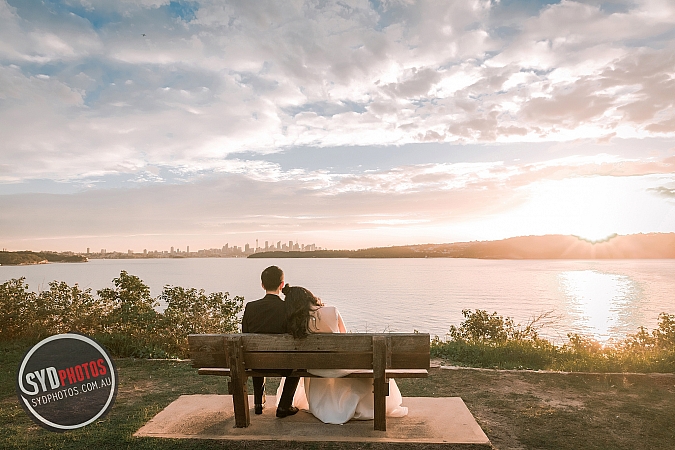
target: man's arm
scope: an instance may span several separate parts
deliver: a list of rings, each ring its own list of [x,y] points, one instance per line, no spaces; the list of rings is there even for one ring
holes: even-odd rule
[[[247,314],[249,311],[248,309],[248,305],[246,305],[244,313],[242,319],[242,333],[248,333],[249,331],[248,318]]]

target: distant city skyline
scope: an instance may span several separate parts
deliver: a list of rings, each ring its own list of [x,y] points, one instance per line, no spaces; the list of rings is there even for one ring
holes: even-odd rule
[[[529,0],[365,1],[168,1],[0,0],[0,247],[12,250],[128,249],[209,248],[226,241],[255,247],[254,239],[276,237],[339,249],[500,239],[515,236],[565,234],[596,240],[609,235],[675,231],[675,2],[664,0]]]
[[[182,251],[179,246],[172,246],[168,249],[150,249],[145,248],[139,252],[129,248],[125,251],[102,248],[97,251],[91,251],[92,247],[87,247],[85,252],[69,250],[69,252],[89,255],[90,254],[103,255],[115,253],[120,254],[151,255],[157,255],[164,254],[168,255],[181,254],[204,255],[245,255],[259,252],[270,251],[308,251],[323,250],[324,248],[313,244],[306,244],[291,240],[286,243],[280,240],[270,245],[269,241],[265,241],[264,246],[259,245],[258,239],[253,247],[247,243],[242,246],[238,246],[227,243],[221,247],[212,247],[190,251],[190,245],[186,245]]]

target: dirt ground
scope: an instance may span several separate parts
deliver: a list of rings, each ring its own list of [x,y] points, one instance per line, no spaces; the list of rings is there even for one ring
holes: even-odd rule
[[[497,449],[582,449],[586,448],[613,449],[658,449],[675,448],[675,374],[592,374],[490,370],[458,368],[434,369],[428,380],[399,380],[403,395],[460,396]]]

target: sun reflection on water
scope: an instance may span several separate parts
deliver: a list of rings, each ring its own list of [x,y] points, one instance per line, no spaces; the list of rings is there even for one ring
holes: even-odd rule
[[[615,337],[624,335],[629,327],[628,316],[632,314],[635,299],[638,295],[638,288],[635,282],[628,276],[599,272],[595,270],[562,271],[559,276],[561,288],[568,300],[569,313],[573,323],[573,328],[580,333],[604,343]]]

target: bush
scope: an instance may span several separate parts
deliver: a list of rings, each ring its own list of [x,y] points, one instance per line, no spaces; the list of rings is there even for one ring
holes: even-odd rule
[[[122,271],[118,278],[113,279],[114,288],[105,288],[97,292],[104,310],[108,312],[102,319],[103,334],[102,339],[108,341],[108,345],[111,352],[128,356],[143,357],[167,357],[166,351],[158,351],[162,347],[158,335],[161,329],[160,314],[154,309],[159,303],[151,297],[149,287],[142,282],[139,278]]]
[[[444,342],[437,337],[432,341],[431,356],[444,358],[460,364],[483,367],[517,369],[539,369],[550,365],[555,357],[556,347],[544,339],[539,338],[536,326],[539,320],[547,316],[543,315],[524,326],[517,324],[510,318],[505,318],[495,313],[489,314],[484,310],[463,310],[462,314],[465,319],[459,327],[451,326],[449,332],[449,339]]]
[[[443,358],[455,364],[493,368],[523,369],[601,372],[675,372],[675,315],[663,313],[659,315],[658,327],[650,333],[643,327],[623,341],[609,345],[603,345],[592,339],[576,334],[569,334],[566,344],[558,346],[538,336],[537,323],[543,316],[534,320],[525,327],[514,324],[513,319],[500,317],[497,313],[488,314],[485,310],[463,310],[465,320],[457,327],[451,325],[447,340],[443,341],[437,337],[432,341],[431,356]]]
[[[35,342],[50,335],[73,331],[91,335],[108,348],[113,356],[152,357],[184,357],[188,356],[187,335],[191,333],[219,333],[236,332],[238,328],[238,315],[243,307],[243,297],[229,298],[229,294],[218,292],[207,295],[201,290],[166,286],[157,300],[151,297],[149,288],[137,277],[122,270],[119,277],[113,279],[113,287],[99,290],[94,297],[90,289],[82,290],[76,285],[71,287],[65,283],[56,281],[49,283],[49,289],[38,293],[30,292],[24,278],[10,280],[0,285],[0,341],[18,341]],[[158,300],[165,300],[168,306],[164,313],[157,312]]]
[[[197,290],[193,288],[187,289],[180,287],[165,286],[159,299],[167,303],[167,307],[163,315],[162,334],[162,340],[173,352],[186,355],[187,339],[187,334],[218,333],[237,332],[239,326],[237,316],[242,309],[244,297],[235,297],[230,300],[228,292],[219,292],[206,295],[204,290]]]
[[[538,335],[535,325],[538,318],[523,328],[518,324],[517,326],[511,318],[504,318],[495,312],[490,315],[484,310],[477,310],[473,312],[470,310],[463,310],[462,313],[465,319],[459,327],[451,326],[449,333],[452,340],[476,343],[482,343],[488,345],[500,345],[510,341],[527,341],[536,342],[538,339]]]
[[[0,339],[5,340],[9,340],[27,337],[35,331],[33,327],[35,323],[36,309],[36,294],[28,291],[28,287],[25,283],[25,278],[22,278],[10,280],[0,285]]]
[[[38,325],[42,332],[38,338],[53,334],[64,333],[75,330],[85,334],[96,334],[102,332],[101,319],[105,314],[103,306],[91,293],[91,289],[81,290],[77,284],[72,287],[63,282],[54,281],[49,283],[49,289],[41,292],[37,295],[37,305],[40,321]]]

